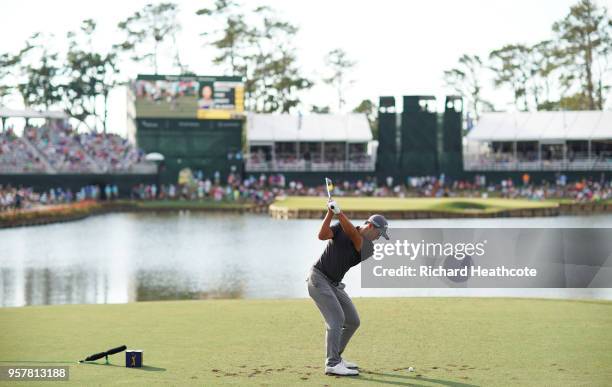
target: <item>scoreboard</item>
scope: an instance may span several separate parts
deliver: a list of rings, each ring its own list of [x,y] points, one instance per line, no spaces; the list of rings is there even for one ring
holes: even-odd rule
[[[136,143],[147,153],[158,152],[165,156],[165,164],[161,178],[164,183],[177,182],[180,171],[186,168],[196,171],[201,170],[207,178],[218,171],[223,177],[232,171],[240,172],[243,166],[242,151],[242,135],[244,120],[244,82],[243,77],[207,76],[139,75],[131,84],[130,90],[132,106],[131,114]]]
[[[139,75],[132,85],[132,91],[134,99],[136,118],[183,118],[206,119],[241,119],[244,115],[244,81],[242,77],[213,76],[182,76],[160,75]]]

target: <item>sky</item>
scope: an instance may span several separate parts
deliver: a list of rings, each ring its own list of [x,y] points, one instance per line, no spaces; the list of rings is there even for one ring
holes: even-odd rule
[[[260,5],[269,5],[281,16],[299,27],[295,42],[299,64],[305,75],[317,83],[315,87],[301,95],[304,113],[312,105],[336,107],[337,103],[335,90],[320,80],[325,76],[324,55],[334,48],[343,48],[357,64],[350,77],[355,83],[346,92],[347,108],[352,108],[365,98],[376,100],[382,95],[436,95],[441,110],[444,96],[453,92],[444,86],[443,71],[454,67],[462,53],[476,54],[486,58],[491,50],[509,43],[531,44],[552,37],[551,25],[566,15],[576,0],[430,0],[426,1],[406,0],[307,0],[298,1],[268,0],[242,2],[250,9]],[[0,52],[17,52],[33,32],[42,31],[55,36],[49,43],[62,50],[67,30],[77,30],[82,20],[92,18],[98,22],[99,32],[94,41],[96,48],[105,49],[123,38],[115,26],[151,1],[133,0],[82,1],[76,0],[2,0],[0,4],[0,37]],[[204,18],[195,15],[195,10],[210,5],[211,1],[175,0],[181,9],[179,19],[182,25],[178,43],[183,60],[193,72],[203,75],[223,74],[223,70],[210,63],[215,51],[206,45],[200,33],[212,28]],[[126,134],[125,91],[120,89],[111,94],[108,131]],[[501,110],[512,110],[510,91],[493,89],[491,79],[484,81],[483,96]],[[153,72],[149,67],[129,64],[124,67],[132,74]],[[612,0],[599,0],[599,4],[612,10]],[[20,100],[9,101],[9,107],[21,108]],[[159,73],[173,72],[170,67],[162,65]]]

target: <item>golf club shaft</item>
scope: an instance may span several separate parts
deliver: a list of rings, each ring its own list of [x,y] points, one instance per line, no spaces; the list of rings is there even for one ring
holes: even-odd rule
[[[94,361],[98,359],[102,358],[106,356],[106,352],[99,352],[101,353],[97,353],[89,356],[83,361]]]
[[[111,349],[106,352],[106,355],[110,355],[118,353],[124,351],[127,347],[124,345],[122,345],[122,346]]]
[[[328,196],[328,198],[331,202],[332,199],[331,192],[333,189],[333,183],[331,179],[327,178],[325,178],[325,182]]]

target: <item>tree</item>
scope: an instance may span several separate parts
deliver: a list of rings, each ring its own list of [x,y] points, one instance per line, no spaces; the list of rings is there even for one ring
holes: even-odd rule
[[[355,66],[356,62],[349,59],[347,54],[344,50],[337,48],[330,51],[325,58],[325,63],[329,68],[332,74],[327,78],[322,80],[327,84],[333,86],[336,90],[338,98],[338,110],[341,111],[343,106],[346,103],[344,94],[347,86],[353,83],[353,80],[347,80],[348,74]]]
[[[566,93],[575,90],[583,94],[588,102],[588,110],[602,109],[604,104],[603,92],[610,87],[603,83],[604,75],[609,70],[608,59],[612,42],[612,24],[605,7],[600,7],[591,0],[581,0],[570,8],[569,14],[552,26],[556,35],[559,47],[558,56],[564,69],[564,75],[559,79]]]
[[[142,9],[118,24],[118,28],[125,33],[125,40],[121,43],[116,45],[115,48],[120,51],[132,54],[131,59],[136,62],[141,62],[146,60],[150,60],[156,75],[158,72],[158,54],[161,46],[167,39],[171,39],[174,44],[175,53],[174,58],[174,63],[182,73],[185,69],[180,60],[178,49],[176,45],[176,35],[181,28],[177,19],[178,7],[175,3],[160,3],[158,4],[148,4]],[[142,50],[144,52],[139,55],[137,52]]]
[[[361,100],[361,103],[356,107],[353,110],[354,113],[365,113],[369,123],[374,139],[378,139],[378,117],[377,112],[378,108],[376,104],[369,99]]]
[[[478,55],[472,55],[464,54],[459,58],[457,66],[444,72],[444,78],[446,85],[450,87],[458,94],[466,100],[467,111],[472,113],[477,119],[482,110],[488,107],[493,110],[491,105],[482,98],[481,94],[482,90],[481,81],[485,68],[481,59]]]
[[[590,110],[590,100],[586,97],[584,93],[576,93],[576,94],[568,96],[563,97],[556,103],[556,107],[561,110],[568,110],[572,111],[579,110]]]
[[[24,54],[19,57],[21,61],[21,81],[17,84],[17,89],[23,98],[23,102],[26,107],[43,108],[47,110],[52,106],[61,101],[61,97],[58,85],[59,81],[60,71],[58,60],[58,52],[50,51],[46,40],[53,37],[48,38],[39,33],[35,33],[26,42],[26,47],[20,51]]]
[[[249,55],[247,51],[247,46],[250,40],[254,38],[255,34],[252,28],[248,27],[245,21],[245,15],[239,11],[240,8],[239,4],[230,0],[217,0],[212,8],[203,8],[196,11],[196,15],[205,16],[210,20],[221,17],[225,19],[222,27],[214,31],[203,31],[200,36],[211,37],[209,44],[216,48],[220,52],[217,56],[213,58],[213,63],[226,68],[232,75],[245,73],[246,69],[246,63],[249,59]]]
[[[209,20],[222,20],[221,27],[211,34],[205,33],[205,37],[214,36],[210,43],[220,54],[213,59],[214,63],[230,71],[235,75],[241,75],[246,78],[245,85],[245,105],[248,110],[259,112],[289,112],[300,104],[299,92],[312,87],[312,81],[303,76],[297,64],[297,58],[293,41],[298,30],[293,24],[279,18],[269,7],[257,7],[250,13],[248,23],[240,5],[230,0],[217,0],[212,7],[199,10],[196,14],[209,17]]]
[[[269,112],[288,112],[300,104],[299,92],[313,87],[312,81],[301,75],[293,42],[299,29],[289,22],[281,19],[268,7],[259,7],[254,10],[254,15],[258,20],[249,36],[249,42],[255,50],[247,59],[246,74],[247,81],[245,89],[249,100],[249,105],[254,111]]]
[[[529,63],[528,62],[530,76],[532,85],[530,91],[533,96],[535,105],[538,110],[551,110],[555,103],[551,100],[551,92],[553,79],[553,75],[559,68],[559,64],[556,59],[558,55],[557,53],[558,49],[555,45],[554,41],[550,40],[545,40],[536,44],[530,48]]]
[[[508,44],[499,49],[492,51],[489,57],[491,61],[491,70],[495,73],[494,83],[495,87],[500,87],[507,86],[512,90],[514,97],[514,102],[517,108],[525,111],[529,110],[528,94],[529,88],[529,83],[532,75],[529,67],[530,57],[530,48],[521,44]]]
[[[108,101],[109,92],[119,83],[116,78],[117,70],[117,54],[112,50],[104,53],[94,52],[92,42],[92,38],[96,30],[96,23],[90,19],[82,21],[80,33],[70,31],[67,35],[69,47],[66,57],[66,64],[64,70],[65,82],[62,89],[64,102],[67,113],[89,127],[86,121],[91,116],[94,120],[94,129],[97,128],[97,123],[102,121],[104,133],[107,129]],[[97,109],[100,97],[102,99],[103,111],[99,114]]]
[[[311,108],[310,112],[316,114],[329,114],[330,112],[330,107],[328,106],[324,106],[312,105]]]
[[[522,44],[508,44],[490,53],[491,69],[495,73],[494,83],[495,87],[508,87],[513,93],[515,106],[520,110],[528,111],[532,105],[538,110],[549,110],[554,103],[551,99],[551,88],[552,76],[559,67],[559,63],[555,58],[558,49],[552,40],[544,40],[530,47]]]
[[[255,86],[252,91],[252,102],[256,111],[260,111],[268,113],[279,111],[283,113],[287,113],[300,104],[299,91],[310,88],[312,85],[311,81],[301,76],[297,67],[295,64],[296,58],[294,51],[289,49],[281,49],[278,56],[271,54],[265,54],[260,58],[259,65],[253,73],[255,82],[252,84]]]
[[[12,95],[17,89],[16,79],[18,78],[19,70],[19,66],[22,58],[29,49],[28,46],[15,55],[7,52],[0,54],[0,105],[2,105],[6,97]]]

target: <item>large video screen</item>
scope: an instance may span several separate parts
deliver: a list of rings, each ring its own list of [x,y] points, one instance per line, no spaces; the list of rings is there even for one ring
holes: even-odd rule
[[[244,107],[244,83],[242,77],[186,76],[139,75],[132,85],[135,98],[136,117],[141,118],[186,118],[209,119],[239,119],[243,117]]]

